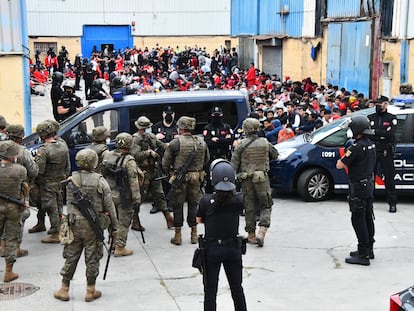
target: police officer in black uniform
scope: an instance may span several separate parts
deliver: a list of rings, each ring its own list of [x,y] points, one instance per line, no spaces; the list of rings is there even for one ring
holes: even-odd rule
[[[370,259],[374,259],[373,245],[375,229],[373,217],[373,197],[374,185],[373,176],[376,156],[375,145],[367,136],[373,134],[367,117],[362,115],[356,115],[351,118],[350,129],[355,140],[351,146],[346,151],[345,155],[337,161],[336,168],[341,169],[348,168],[349,188],[349,194],[348,198],[351,214],[351,221],[358,240],[358,250],[350,252],[350,257],[345,258],[345,262],[351,264],[370,265]]]
[[[211,122],[204,127],[203,133],[204,139],[208,147],[210,155],[210,162],[220,158],[230,160],[231,158],[231,148],[235,138],[233,131],[229,125],[223,122],[223,112],[221,108],[217,106],[212,108],[211,117]],[[207,183],[205,187],[205,192],[211,193],[213,190],[209,179],[207,179]]]
[[[66,80],[62,85],[64,92],[62,96],[58,101],[57,112],[60,118],[59,122],[63,121],[72,115],[81,110],[83,106],[80,97],[75,95],[75,85],[74,81],[70,80]]]
[[[219,274],[222,263],[226,273],[234,304],[234,310],[239,311],[247,311],[246,302],[242,284],[242,239],[238,238],[239,216],[243,208],[242,198],[234,193],[235,187],[235,172],[230,162],[223,159],[217,159],[211,163],[210,171],[211,173],[211,182],[215,190],[214,194],[206,194],[201,198],[199,208],[196,217],[197,223],[204,223],[205,227],[205,238],[206,250],[203,281],[204,285],[204,311],[214,311],[217,309],[216,302]]]
[[[178,128],[175,119],[175,113],[172,107],[170,106],[165,106],[163,110],[162,117],[163,119],[152,126],[152,133],[156,135],[157,139],[161,140],[162,142],[167,143],[171,141],[174,137],[178,135]]]
[[[395,132],[397,124],[397,120],[396,116],[388,112],[387,113],[388,98],[384,96],[380,96],[374,101],[376,112],[368,116],[372,130],[375,132],[371,139],[375,142],[377,154],[377,159],[375,171],[377,172],[379,164],[381,167],[385,177],[385,187],[387,195],[387,201],[389,205],[389,212],[394,214],[397,210],[397,196],[395,188],[395,183],[394,179],[395,175],[394,158],[396,138],[395,137]]]
[[[58,71],[54,71],[52,77],[52,85],[50,93],[52,103],[53,115],[55,120],[59,122],[61,121],[61,116],[58,114],[57,109],[59,100],[61,99],[64,93],[61,87],[64,78],[63,73],[62,73]]]

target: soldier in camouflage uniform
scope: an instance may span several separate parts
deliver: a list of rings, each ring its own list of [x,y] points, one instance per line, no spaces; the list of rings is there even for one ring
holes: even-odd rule
[[[21,146],[22,140],[24,136],[24,130],[23,126],[17,124],[7,125],[6,131],[9,139],[13,141],[18,145],[19,151],[17,158],[17,163],[25,167],[27,171],[28,183],[32,182],[38,173],[38,167],[33,158],[30,152],[23,146]],[[23,233],[23,229],[25,221],[30,215],[30,209],[25,209],[22,216],[22,230],[21,235],[19,241],[20,242],[17,251],[17,257],[28,256],[28,251],[20,248],[20,245],[22,241]],[[5,238],[2,236],[0,248],[0,252],[1,256],[4,256],[4,252]]]
[[[70,228],[73,233],[73,241],[69,244],[65,244],[63,254],[65,261],[64,265],[60,273],[62,276],[62,284],[60,289],[54,293],[54,298],[64,301],[69,301],[69,287],[77,266],[78,262],[83,251],[85,255],[87,289],[84,301],[89,302],[101,297],[101,292],[95,289],[96,279],[99,273],[99,262],[103,255],[103,243],[97,236],[89,222],[82,214],[76,205],[72,203],[75,199],[72,192],[68,188],[67,195],[68,199],[67,216]],[[98,155],[92,150],[87,148],[78,152],[76,156],[76,163],[80,170],[72,174],[70,181],[79,189],[83,196],[87,197],[91,202],[94,210],[99,218],[102,230],[107,229],[110,223],[112,238],[116,237],[118,223],[109,185],[102,175],[94,172],[94,170],[98,162]]]
[[[59,243],[59,238],[60,216],[62,212],[59,208],[62,204],[61,193],[61,181],[65,179],[70,173],[70,168],[69,151],[67,145],[57,140],[56,139],[56,129],[55,125],[47,121],[39,123],[36,130],[43,142],[37,153],[35,160],[39,168],[39,173],[35,181],[39,188],[39,192],[41,203],[39,213],[47,213],[49,217],[51,227],[48,231],[49,236],[41,240],[44,243]]]
[[[139,182],[139,171],[133,156],[129,154],[133,138],[129,133],[121,133],[116,136],[115,141],[116,149],[105,154],[102,164],[102,174],[107,180],[112,191],[112,196],[118,216],[119,226],[119,233],[115,243],[115,257],[132,255],[133,251],[125,248],[129,229],[131,222],[134,209],[137,209],[141,203],[141,198]],[[127,180],[122,180],[126,187],[121,188],[119,175],[114,173],[120,169],[125,170]]]
[[[106,143],[107,138],[109,138],[110,134],[108,130],[103,126],[97,126],[99,127],[95,127],[92,131],[92,138],[93,142],[92,143],[88,148],[92,149],[97,153],[98,157],[98,164],[94,172],[101,173],[101,167],[104,155],[108,152],[108,147]]]
[[[271,193],[268,175],[269,167],[269,161],[277,159],[278,153],[274,146],[268,142],[266,138],[258,137],[258,132],[260,128],[260,124],[259,120],[252,118],[247,118],[243,123],[243,130],[247,137],[239,142],[233,153],[231,162],[237,173],[237,178],[241,183],[245,206],[245,215],[246,225],[245,229],[248,233],[248,242],[262,247],[264,243],[264,239],[267,229],[270,225],[271,211],[273,203]],[[255,199],[257,199],[260,205],[260,212],[259,231],[257,237],[255,232],[256,228],[255,209]]]
[[[182,245],[181,230],[184,221],[183,216],[183,204],[187,200],[188,207],[187,222],[191,230],[191,244],[197,243],[196,211],[202,194],[200,187],[203,181],[205,173],[204,172],[205,166],[208,165],[210,156],[206,143],[201,139],[191,134],[191,130],[195,128],[196,121],[194,118],[183,116],[176,122],[179,129],[179,137],[172,140],[166,150],[162,162],[162,167],[165,172],[170,172],[171,178],[170,180],[172,184],[177,173],[188,161],[192,153],[195,153],[195,157],[191,162],[182,183],[175,190],[173,203],[175,235],[171,240],[171,244]]]
[[[161,167],[161,156],[165,150],[165,144],[157,139],[155,135],[147,131],[148,128],[150,132],[151,130],[152,123],[146,116],[140,116],[135,123],[138,130],[133,136],[133,145],[130,152],[134,157],[138,166],[144,173],[144,179],[141,185],[141,200],[144,201],[149,191],[154,201],[154,209],[160,209],[165,217],[168,229],[173,228],[173,219],[171,215],[168,211],[165,195],[162,186],[161,180],[156,180],[156,178],[163,175]],[[140,229],[137,219],[137,215],[134,213],[133,221],[131,229],[136,230]]]
[[[18,278],[18,274],[13,272],[12,269],[17,256],[17,250],[21,237],[21,219],[24,209],[28,208],[29,203],[26,200],[23,207],[6,199],[0,198],[0,232],[6,231],[6,236],[5,257],[6,267],[4,275],[4,282],[10,282]],[[27,178],[27,173],[25,168],[19,164],[15,163],[16,158],[19,151],[19,147],[14,141],[2,141],[0,144],[0,157],[1,161],[0,168],[0,176],[1,180],[0,187],[0,193],[2,194],[21,201],[22,195],[22,186]]]

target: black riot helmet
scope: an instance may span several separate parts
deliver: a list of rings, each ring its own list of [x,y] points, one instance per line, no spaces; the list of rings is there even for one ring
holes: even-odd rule
[[[359,134],[372,135],[374,134],[370,127],[370,123],[368,118],[364,115],[358,114],[359,115],[352,116],[350,126],[349,126],[352,131],[354,139]]]
[[[236,188],[235,183],[235,171],[233,167],[230,162],[224,159],[216,159],[211,163],[210,168],[210,179],[212,185],[216,191],[232,191]]]
[[[61,84],[64,78],[64,77],[63,73],[62,73],[58,71],[54,71],[52,76],[52,80],[53,84]]]
[[[92,86],[98,89],[102,89],[102,82],[98,79],[97,79],[92,82]]]

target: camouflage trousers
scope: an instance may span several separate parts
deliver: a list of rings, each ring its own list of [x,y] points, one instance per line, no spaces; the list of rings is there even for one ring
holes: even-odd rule
[[[247,232],[255,232],[256,227],[255,210],[255,198],[259,202],[260,208],[260,217],[259,226],[270,227],[271,217],[271,213],[273,202],[271,194],[270,185],[267,177],[264,182],[253,182],[251,177],[250,177],[242,181],[242,190],[244,202],[245,214],[245,219],[246,223],[245,230]]]
[[[140,188],[141,196],[141,200],[143,203],[148,194],[149,193],[150,193],[154,202],[156,207],[163,212],[168,211],[167,206],[167,204],[164,191],[163,189],[161,180],[154,180],[154,176],[145,174],[144,182],[143,183]]]
[[[17,249],[21,241],[22,231],[22,214],[24,209],[13,203],[2,201],[0,203],[0,232],[4,232],[5,240],[6,244],[5,251],[5,259],[7,264],[12,264],[16,261],[17,253]]]
[[[21,223],[21,233],[18,240],[18,244],[19,246],[22,242],[24,228],[24,224],[26,220],[30,217],[30,212],[29,208],[25,208],[22,212]],[[7,231],[3,230],[1,234],[1,240],[6,240],[6,232]]]
[[[64,246],[63,255],[65,262],[60,274],[62,275],[62,282],[68,286],[73,277],[83,250],[84,250],[84,254],[86,270],[87,285],[94,285],[99,272],[99,264],[100,260],[103,256],[103,246],[102,242],[98,240],[95,233],[86,219],[76,220],[70,225],[74,236],[74,239],[72,243]]]
[[[63,202],[62,199],[61,186],[60,182],[54,182],[48,182],[39,186],[41,202],[41,206],[38,213],[46,213],[48,214],[51,227],[48,233],[55,233],[59,232],[60,222],[60,215],[61,211],[60,209]]]
[[[172,204],[174,216],[174,227],[182,227],[184,222],[184,211],[183,213],[184,202],[187,201],[188,208],[187,215],[187,223],[189,227],[196,226],[196,215],[200,199],[202,194],[200,189],[201,183],[200,181],[190,181],[192,182],[185,181],[177,188],[175,192]]]
[[[118,236],[115,242],[115,246],[124,247],[126,246],[129,229],[130,225],[131,225],[133,213],[132,202],[130,199],[126,199],[126,206],[122,206],[120,198],[113,198],[114,205],[117,211],[118,221]]]

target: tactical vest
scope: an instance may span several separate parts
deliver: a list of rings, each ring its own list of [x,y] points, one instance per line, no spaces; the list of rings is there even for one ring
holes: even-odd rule
[[[269,144],[266,138],[258,138],[246,148],[241,155],[240,171],[243,172],[251,173],[255,171],[269,171]],[[255,138],[245,138],[240,143],[240,148],[241,148],[248,143]]]
[[[50,179],[54,180],[63,179],[66,174],[66,169],[69,164],[67,163],[68,159],[68,150],[67,146],[57,141],[49,142],[44,144],[43,146],[46,150],[48,157],[45,169],[42,177],[45,179]]]
[[[98,164],[96,169],[94,171],[99,173],[101,171],[101,167],[103,159],[103,155],[104,151],[108,150],[108,148],[106,144],[101,144],[93,143],[88,147],[96,152],[98,156]]]
[[[20,185],[22,184],[26,177],[26,171],[22,165],[9,163],[10,164],[0,164],[0,174],[1,178],[0,189],[0,193],[6,195],[12,196],[14,198],[20,199],[21,195],[21,190],[22,190]]]
[[[136,132],[133,136],[133,144],[134,150],[130,153],[133,154],[138,150],[143,151],[145,151],[149,149],[156,151],[157,145],[156,139],[155,135],[151,134],[150,134],[145,137],[144,136],[137,133]],[[137,163],[139,167],[143,169],[144,170],[146,170],[150,168],[154,168],[155,166],[156,159],[152,157],[147,157],[146,159],[141,162],[143,163]],[[136,146],[138,146],[141,148],[136,148]]]
[[[83,196],[90,200],[94,209],[98,213],[103,212],[103,207],[102,197],[99,193],[99,182],[101,178],[104,178],[100,174],[92,172],[80,172],[78,171],[73,173],[71,178],[78,187]],[[67,204],[67,210],[68,214],[82,215],[78,208],[72,204]],[[67,201],[70,203],[74,201],[73,194],[71,190],[67,189]]]
[[[179,169],[188,161],[190,155],[196,150],[196,154],[193,160],[188,169],[188,172],[198,172],[203,170],[204,161],[204,157],[206,149],[207,148],[204,141],[195,136],[189,135],[190,136],[184,135],[180,135],[178,139],[180,143],[180,148],[179,150],[173,166],[175,171]]]
[[[112,172],[120,166],[126,170],[126,165],[128,161],[133,160],[135,161],[133,156],[129,154],[123,154],[116,150],[113,150],[106,154],[103,160],[101,170],[103,175],[106,179],[115,197],[119,197],[119,191],[124,191],[127,198],[132,198],[130,187],[125,188],[120,190],[120,186],[117,183],[117,176]],[[128,186],[128,180],[124,181]],[[121,157],[125,157],[122,161]]]

